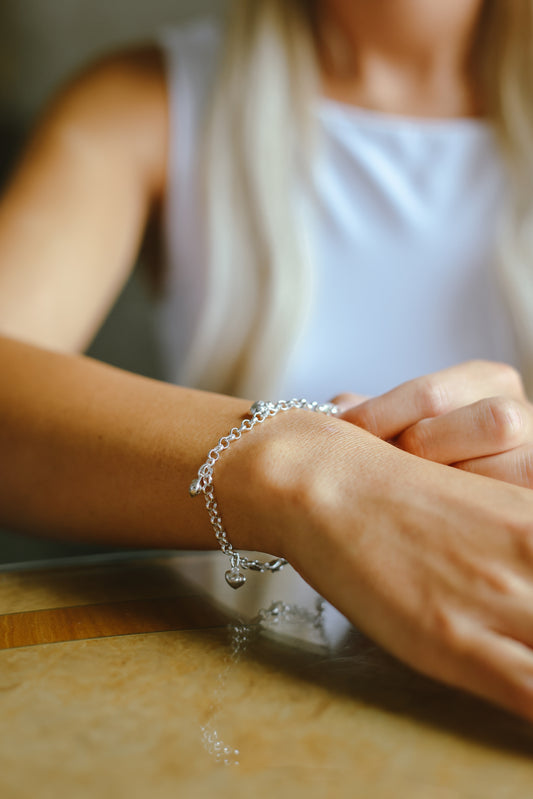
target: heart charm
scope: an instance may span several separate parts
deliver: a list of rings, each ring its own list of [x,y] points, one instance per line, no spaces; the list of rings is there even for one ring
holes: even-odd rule
[[[235,567],[230,569],[225,572],[225,578],[228,585],[234,589],[237,589],[243,586],[246,581],[246,576]]]

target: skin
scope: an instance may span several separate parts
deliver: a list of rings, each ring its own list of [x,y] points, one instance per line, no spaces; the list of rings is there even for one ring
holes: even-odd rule
[[[478,361],[458,365],[434,374],[411,380],[379,397],[368,399],[352,394],[339,395],[336,400],[343,410],[343,418],[417,456],[526,487],[533,488],[533,407],[526,396],[520,375],[515,369],[505,364]]]
[[[193,391],[128,374],[80,355],[130,272],[147,221],[165,194],[168,123],[164,70],[157,52],[143,51],[109,59],[85,73],[59,97],[39,127],[0,206],[0,368],[9,378],[0,383],[0,521],[11,527],[87,540],[104,540],[139,546],[212,548],[215,540],[202,502],[188,497],[188,486],[211,446],[243,418],[250,401]],[[471,451],[461,469],[450,468],[458,453],[430,450],[413,455],[413,426],[445,424],[463,431],[469,417],[458,420],[452,415],[494,395],[494,378],[485,378],[476,365],[465,365],[460,379],[438,376],[429,380],[431,391],[411,386],[350,411],[342,421],[304,412],[281,414],[229,449],[216,467],[216,489],[222,515],[234,546],[285,555],[311,584],[381,644],[420,671],[469,690],[533,720],[533,491],[470,472]],[[402,97],[402,112],[450,115],[475,113],[462,70],[478,2],[436,4],[391,0],[378,4],[391,25],[379,29],[368,2],[331,0],[324,25],[335,32],[341,23],[358,54],[355,71],[323,69],[326,93],[391,112],[385,98]],[[489,459],[524,445],[509,440],[502,451],[501,435],[479,426],[475,443]],[[511,401],[523,402],[515,387],[496,391]],[[446,395],[450,403],[444,408],[423,400]],[[412,396],[420,398],[418,415],[411,415]],[[360,14],[365,14],[367,39],[361,38]],[[385,74],[396,89],[383,92]],[[432,439],[438,448],[443,433],[437,429]],[[438,25],[431,16],[439,5]],[[442,104],[434,94],[442,86]]]
[[[378,3],[369,3],[364,0],[328,0],[319,4],[321,11],[320,27],[324,42],[322,53],[324,93],[337,100],[388,113],[410,116],[439,117],[475,116],[481,113],[479,94],[473,84],[469,63],[483,0],[451,0],[445,3],[432,3],[427,0],[383,0]]]

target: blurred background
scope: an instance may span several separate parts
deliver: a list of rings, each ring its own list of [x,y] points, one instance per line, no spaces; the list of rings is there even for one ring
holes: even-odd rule
[[[35,121],[50,97],[74,72],[103,53],[138,42],[148,41],[165,26],[178,25],[189,18],[223,13],[227,5],[227,0],[90,0],[0,0],[0,179],[3,185]],[[149,292],[143,278],[142,264],[138,264],[133,276],[90,349],[90,355],[130,370],[158,378],[160,371],[152,329],[152,311]],[[0,563],[55,557],[102,551],[102,547],[98,548],[47,541],[0,530]]]

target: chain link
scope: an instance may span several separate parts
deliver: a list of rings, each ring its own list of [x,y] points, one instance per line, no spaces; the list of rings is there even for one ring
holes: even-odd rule
[[[230,558],[231,569],[226,572],[226,580],[231,587],[237,588],[244,584],[246,579],[239,569],[256,571],[262,573],[267,571],[276,572],[282,569],[288,562],[282,558],[275,558],[269,561],[263,561],[248,558],[239,554],[229,541],[221,519],[214,491],[213,478],[214,467],[223,451],[227,450],[233,442],[238,441],[243,433],[251,431],[255,426],[280,413],[292,409],[303,409],[328,415],[337,415],[338,409],[333,403],[324,403],[310,402],[305,399],[293,399],[274,402],[256,401],[249,410],[250,418],[246,418],[239,427],[233,427],[228,434],[220,439],[216,446],[211,449],[204,464],[199,468],[197,476],[190,486],[190,495],[194,497],[203,493],[208,514],[218,543],[223,553]]]

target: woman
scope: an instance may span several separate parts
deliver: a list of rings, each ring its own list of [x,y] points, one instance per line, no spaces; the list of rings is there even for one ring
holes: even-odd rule
[[[526,239],[529,109],[522,101],[526,80],[515,82],[526,57],[532,3],[461,2],[438,4],[405,0],[377,4],[337,0],[314,4],[265,0],[239,4],[211,114],[204,153],[205,177],[191,172],[195,135],[169,97],[174,90],[158,52],[147,50],[114,58],[90,70],[63,93],[41,125],[5,197],[0,216],[0,355],[5,379],[1,387],[2,521],[12,527],[143,546],[208,548],[217,543],[203,502],[189,498],[189,485],[210,448],[248,413],[250,397],[290,383],[305,360],[301,347],[321,306],[323,283],[310,293],[300,214],[307,213],[309,158],[314,154],[309,113],[316,79],[326,100],[415,117],[462,119],[491,113],[500,124],[514,183],[508,205],[519,245]],[[439,371],[356,406],[352,395],[342,395],[345,421],[299,409],[277,415],[230,445],[216,466],[214,480],[224,526],[235,549],[255,549],[286,557],[318,591],[375,639],[415,668],[533,719],[533,494],[530,490],[532,413],[514,368],[478,360]],[[181,277],[182,317],[188,351],[179,353],[181,380],[222,394],[145,380],[80,356],[127,276],[148,219],[164,199],[176,198],[186,224],[176,218],[168,234],[170,247],[190,248],[198,270]],[[307,374],[339,364],[346,388],[373,392],[375,387],[342,365],[357,343],[351,326],[340,341],[319,327]],[[496,75],[479,75],[475,68],[489,45],[500,48]],[[382,311],[373,334],[389,329],[395,307],[408,299],[409,287]],[[514,298],[519,309],[527,289],[516,250],[506,250],[520,279]],[[506,311],[502,302],[489,311],[505,331]],[[408,369],[419,374],[422,361],[407,356]],[[202,266],[197,235],[206,244],[204,272]],[[339,392],[327,377],[320,390]],[[206,215],[188,213],[187,200]],[[383,364],[384,385],[394,385]],[[378,358],[371,338],[364,345]],[[505,354],[515,359],[512,339]],[[175,288],[167,278],[167,298]]]

